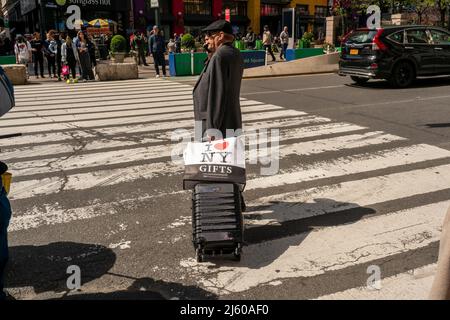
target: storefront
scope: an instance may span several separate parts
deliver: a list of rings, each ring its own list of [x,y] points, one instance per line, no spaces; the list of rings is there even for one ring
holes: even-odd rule
[[[43,7],[41,8],[42,24],[45,30],[54,29],[60,31],[66,31],[66,21],[73,13],[67,13],[67,8],[72,5],[76,5],[80,7],[81,11],[81,19],[84,21],[90,21],[97,18],[113,20],[117,24],[117,33],[124,34],[129,27],[131,4],[130,6],[130,1],[120,0],[68,0],[64,1],[48,0],[42,0]],[[60,4],[64,2],[64,6]]]
[[[282,12],[284,7],[285,9],[290,2],[290,0],[261,0],[260,11],[261,9],[261,15],[260,13],[261,18],[260,22],[261,26],[261,33],[264,25],[268,25],[270,32],[275,35],[281,33],[282,29]]]
[[[247,28],[250,24],[250,20],[248,17],[248,0],[223,0],[222,7],[222,17],[226,18],[225,17],[225,10],[228,9],[230,10],[230,23],[233,25],[233,33],[241,36],[245,36]]]
[[[135,0],[133,12],[134,12],[134,29],[138,31],[142,31],[151,30],[156,23],[156,15],[159,14],[159,21],[160,27],[164,35],[168,35],[167,36],[173,32],[173,26],[175,19],[173,13],[173,0],[159,0],[159,7],[157,14],[156,9],[151,7],[151,0]]]

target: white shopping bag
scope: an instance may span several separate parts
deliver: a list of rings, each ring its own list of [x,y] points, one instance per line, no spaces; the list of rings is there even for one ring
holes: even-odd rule
[[[224,182],[235,183],[241,185],[245,185],[246,181],[245,162],[245,145],[242,138],[238,137],[235,137],[222,140],[201,143],[199,142],[189,142],[184,152],[185,171],[184,180],[184,189],[191,189],[198,181],[217,182]]]

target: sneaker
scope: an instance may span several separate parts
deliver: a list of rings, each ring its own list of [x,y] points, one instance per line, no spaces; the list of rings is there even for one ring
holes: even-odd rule
[[[160,74],[159,76],[158,74],[154,77],[159,78],[160,78]]]

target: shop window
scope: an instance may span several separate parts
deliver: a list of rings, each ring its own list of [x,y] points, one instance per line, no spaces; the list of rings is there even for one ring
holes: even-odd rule
[[[296,15],[299,16],[308,16],[309,14],[309,6],[307,5],[297,5],[296,8]]]
[[[223,3],[223,7],[222,14],[225,15],[225,9],[230,9],[230,14],[233,16],[247,16],[247,1],[242,1],[224,0]]]
[[[185,12],[186,15],[212,15],[212,1],[210,0],[184,0],[184,4]]]
[[[282,15],[282,7],[278,5],[265,4],[261,4],[261,16],[277,16]]]
[[[327,10],[328,10],[326,6],[315,6],[315,16],[319,18],[323,18],[327,17]]]

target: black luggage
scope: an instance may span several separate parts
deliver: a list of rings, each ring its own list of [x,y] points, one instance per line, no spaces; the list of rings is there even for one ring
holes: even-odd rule
[[[232,254],[237,261],[240,261],[243,242],[243,218],[241,206],[241,196],[239,186],[234,184],[221,183],[223,184],[197,184],[194,189],[192,200],[193,218],[192,217],[193,233],[193,242],[196,252],[198,262],[203,262],[206,255],[217,255]]]

